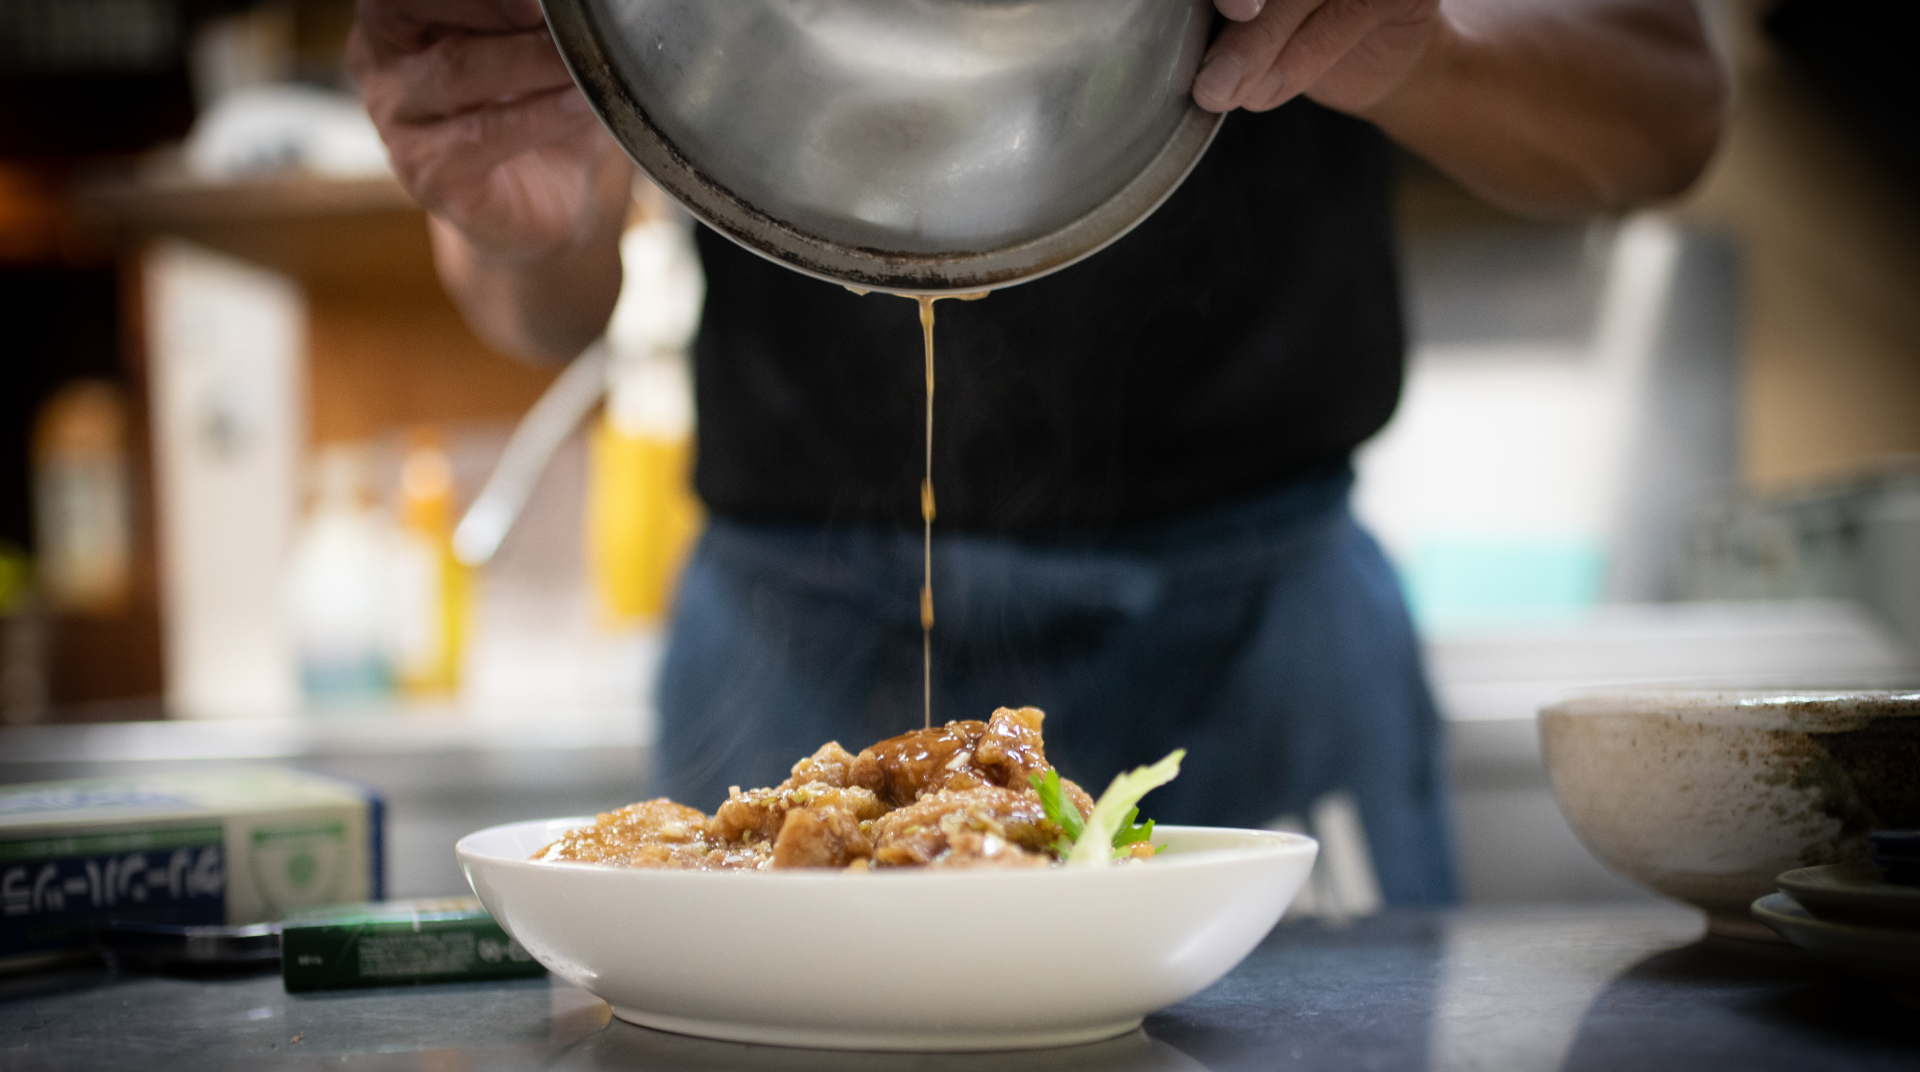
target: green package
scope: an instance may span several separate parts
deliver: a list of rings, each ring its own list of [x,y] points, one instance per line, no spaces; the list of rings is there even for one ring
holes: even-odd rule
[[[476,897],[452,897],[324,906],[289,913],[282,922],[281,959],[285,990],[295,991],[531,977],[543,974],[545,969],[502,929]]]
[[[284,768],[250,767],[17,784],[0,787],[0,972],[31,969],[91,954],[90,928],[109,919],[183,926],[239,926],[271,922],[303,907],[382,897],[382,801],[353,783]]]

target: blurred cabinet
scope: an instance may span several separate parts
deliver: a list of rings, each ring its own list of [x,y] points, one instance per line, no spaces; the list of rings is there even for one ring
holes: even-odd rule
[[[233,185],[131,184],[97,186],[90,201],[134,236],[173,236],[285,275],[301,287],[308,310],[306,421],[311,444],[360,440],[413,424],[517,420],[557,373],[523,364],[489,349],[469,331],[435,276],[424,214],[392,179],[340,180],[289,178]]]
[[[1719,152],[1702,180],[1677,209],[1692,224],[1729,233],[1740,244],[1745,301],[1742,316],[1741,476],[1748,490],[1771,494],[1852,478],[1899,457],[1920,454],[1920,253],[1920,207],[1915,174],[1870,139],[1804,64],[1797,63],[1763,27],[1777,0],[1712,0],[1704,5],[1732,69],[1735,92]],[[1877,29],[1892,24],[1901,5],[1834,4],[1831,15],[1843,24],[1852,17],[1864,67],[1902,38]],[[1911,85],[1910,63],[1867,74]],[[1912,114],[1910,104],[1890,96],[1879,102],[1895,114]]]
[[[0,319],[8,325],[0,360],[0,585],[0,722],[31,722],[58,710],[62,718],[133,718],[153,712],[161,678],[144,410],[122,341],[123,311],[134,303],[110,245],[71,213],[66,194],[72,168],[63,162],[0,159]],[[113,575],[106,588],[89,594],[74,589],[72,568],[87,560],[80,572]],[[50,553],[52,561],[35,563],[35,552]],[[102,420],[101,399],[111,413]]]
[[[146,320],[138,329],[154,412],[169,713],[177,717],[269,715],[291,711],[298,702],[280,592],[294,521],[308,496],[307,461],[320,446],[389,439],[409,429],[511,425],[540,395],[556,374],[492,352],[470,332],[436,278],[424,214],[392,179],[339,180],[293,177],[233,184],[125,180],[91,186],[85,204],[114,221],[127,262],[146,290]],[[229,390],[258,427],[259,454],[217,459],[219,393]],[[198,327],[182,336],[182,279],[199,282]],[[259,642],[236,646],[218,638],[247,637]]]
[[[226,717],[290,713],[297,705],[289,630],[279,590],[297,510],[302,450],[302,378],[306,338],[305,306],[298,286],[284,276],[177,238],[151,242],[143,254],[140,277],[146,300],[144,326],[159,556],[166,706],[175,715]]]

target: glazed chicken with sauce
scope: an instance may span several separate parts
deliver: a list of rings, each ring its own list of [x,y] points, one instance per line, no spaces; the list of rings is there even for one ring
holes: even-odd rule
[[[596,863],[627,867],[708,870],[756,870],[772,868],[1016,868],[1049,866],[1060,828],[1048,819],[1029,775],[1050,771],[1041,740],[1042,711],[1031,708],[999,708],[988,721],[958,721],[882,741],[853,755],[833,741],[797,763],[781,785],[742,792],[736,786],[713,816],[660,797],[600,815],[594,824],[571,832],[532,857],[540,861]],[[1085,816],[1094,802],[1078,785],[1063,778],[1060,787]]]

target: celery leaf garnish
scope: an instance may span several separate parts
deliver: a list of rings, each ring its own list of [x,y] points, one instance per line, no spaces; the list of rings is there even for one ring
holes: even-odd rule
[[[1150,840],[1154,821],[1134,825],[1139,813],[1138,802],[1150,791],[1174,779],[1186,752],[1181,748],[1153,765],[1118,774],[1094,805],[1091,815],[1082,817],[1076,805],[1062,791],[1057,771],[1030,774],[1030,782],[1039,794],[1046,816],[1064,831],[1052,849],[1071,866],[1098,866],[1111,863],[1117,850]]]
[[[1043,772],[1030,773],[1029,779],[1039,796],[1047,818],[1063,831],[1052,847],[1055,857],[1065,857],[1084,830],[1084,820],[1078,808],[1062,789],[1058,772],[1050,768]]]
[[[1069,866],[1097,866],[1111,863],[1116,840],[1125,825],[1127,834],[1132,835],[1131,819],[1137,815],[1137,803],[1150,791],[1172,780],[1179,773],[1179,765],[1185,754],[1184,749],[1178,749],[1159,762],[1117,775],[1107,789],[1096,801],[1091,815],[1087,817],[1083,835],[1077,839],[1066,861]]]
[[[1149,819],[1144,824],[1134,825],[1138,814],[1138,807],[1133,807],[1122,821],[1118,830],[1113,839],[1113,847],[1117,850],[1139,843],[1150,842],[1155,821]]]

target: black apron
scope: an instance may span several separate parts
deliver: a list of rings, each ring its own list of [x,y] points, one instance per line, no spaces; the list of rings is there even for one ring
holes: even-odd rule
[[[1389,200],[1394,150],[1375,127],[1300,100],[1266,114],[1233,113],[1195,172],[1166,204],[1132,233],[1079,265],[974,302],[939,303],[935,463],[941,532],[1079,539],[1246,497],[1339,464],[1390,417],[1400,389],[1404,349]],[[922,355],[916,307],[897,296],[856,294],[784,269],[703,228],[698,237],[710,287],[695,357],[699,429],[696,488],[713,512],[737,520],[918,527],[923,432]]]

